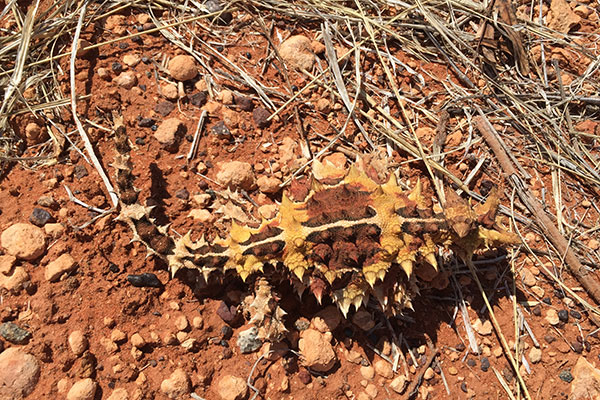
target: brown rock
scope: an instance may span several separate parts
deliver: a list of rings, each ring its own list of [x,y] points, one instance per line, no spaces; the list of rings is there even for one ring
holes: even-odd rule
[[[268,119],[270,117],[271,113],[263,107],[258,107],[254,109],[252,113],[253,119],[257,127],[262,129],[268,126],[270,122]]]
[[[0,244],[5,249],[7,254],[12,255],[19,259],[30,261],[39,258],[45,252],[46,248],[45,236],[42,229],[33,225],[24,223],[18,223],[11,226],[4,231],[0,237]]]
[[[197,76],[198,72],[195,59],[191,56],[187,55],[178,55],[171,59],[168,65],[168,70],[171,77],[179,81],[184,81],[192,79]]]
[[[331,305],[325,308],[317,313],[313,319],[318,318],[322,320],[324,324],[327,328],[327,331],[332,332],[338,327],[341,321],[342,317],[338,307]]]
[[[48,223],[44,225],[44,230],[47,236],[48,235],[51,239],[56,239],[63,235],[64,231],[65,233],[65,228],[62,224],[58,223]]]
[[[217,385],[217,390],[220,396],[224,400],[240,400],[246,396],[247,392],[247,385],[245,380],[239,377],[234,376],[230,375],[224,375],[219,381]]]
[[[107,399],[108,400],[128,400],[129,398],[127,390],[123,388],[118,388],[114,390],[113,391]]]
[[[571,8],[570,4],[565,0],[552,0],[551,2],[550,9],[547,15],[548,26],[552,29],[565,34],[569,32],[573,28],[580,23],[581,19]]]
[[[141,62],[141,58],[139,55],[135,54],[128,54],[123,57],[123,63],[130,67],[134,67],[139,64],[140,60]]]
[[[10,291],[19,291],[22,287],[24,283],[30,280],[29,276],[24,267],[17,267],[8,274],[0,273],[0,286]]]
[[[39,363],[34,356],[24,352],[19,348],[15,347],[11,347],[0,353],[0,398],[5,399],[22,399],[31,393],[38,382],[40,374],[40,368]]]
[[[474,330],[478,333],[483,336],[487,336],[491,334],[493,329],[492,323],[488,320],[487,319],[484,323],[478,318],[472,325]]]
[[[105,30],[110,31],[120,36],[126,32],[126,17],[123,15],[110,15],[106,20],[104,27]]]
[[[63,274],[67,273],[75,269],[77,263],[70,254],[64,253],[55,260],[50,262],[46,267],[45,272],[45,279],[51,282],[55,282],[59,280]]]
[[[14,266],[16,261],[16,257],[12,255],[0,255],[0,274],[4,274],[6,275],[10,274]]]
[[[525,268],[523,268],[521,272],[521,277],[523,281],[523,282],[526,286],[531,287],[535,285],[536,283],[536,279],[533,273],[529,269]]]
[[[529,353],[529,358],[530,362],[534,364],[540,362],[542,358],[542,352],[540,349],[536,347],[532,347]]]
[[[571,395],[569,396],[569,400],[596,399],[600,398],[600,370],[596,368],[582,356],[580,356],[577,361],[576,365],[573,367],[572,374],[574,379],[571,383]]]
[[[190,393],[191,385],[190,379],[186,372],[183,369],[179,368],[172,373],[168,379],[163,380],[160,387],[161,392],[171,399],[181,399],[186,397]]]
[[[548,309],[546,312],[546,316],[545,318],[547,322],[554,326],[558,325],[560,322],[557,311],[554,309]]]
[[[402,394],[406,388],[408,383],[407,378],[403,375],[401,375],[393,379],[389,386],[395,392],[399,394]]]
[[[161,94],[167,99],[172,100],[176,100],[179,96],[178,90],[176,86],[177,85],[170,84],[166,84],[161,87]]]
[[[25,127],[25,138],[28,145],[33,145],[41,143],[48,139],[48,135],[46,130],[42,128],[35,122],[29,122]]]
[[[69,391],[66,396],[67,400],[90,400],[94,399],[97,387],[97,383],[90,378],[86,378],[76,382]]]
[[[228,187],[234,190],[240,188],[246,190],[250,190],[255,187],[255,178],[250,164],[246,162],[234,161],[229,162],[222,162],[217,165],[218,169],[216,177],[217,181],[223,185]]]
[[[263,205],[258,208],[258,213],[259,211],[260,216],[268,220],[273,219],[277,214],[278,210],[278,206],[275,204],[266,204],[268,205]]]
[[[125,71],[127,72],[122,72],[114,81],[117,85],[127,90],[129,90],[136,86],[137,82],[137,78],[134,72],[130,71]]]
[[[89,343],[83,332],[79,330],[75,330],[69,335],[68,340],[69,346],[71,350],[74,354],[78,356],[84,353],[88,348]]]
[[[206,223],[210,222],[214,219],[212,214],[209,210],[205,209],[193,209],[189,212],[188,216],[193,218],[195,220],[202,223]]]
[[[146,345],[146,341],[140,334],[136,332],[131,336],[130,341],[132,345],[133,346],[137,348],[141,348],[145,346]]]
[[[272,194],[276,193],[280,190],[280,186],[282,182],[281,180],[275,177],[269,176],[260,176],[256,182],[260,191],[267,194]]]
[[[373,364],[376,374],[387,379],[391,379],[395,376],[394,375],[391,364],[383,359],[380,359],[376,361]]]
[[[360,310],[356,312],[352,318],[352,322],[362,330],[367,331],[371,329],[375,326],[375,322],[372,316],[368,311],[364,310]]]
[[[301,332],[301,337],[298,344],[300,352],[302,356],[302,364],[318,372],[327,372],[333,368],[337,360],[337,357],[331,343],[331,334],[329,333],[324,334],[314,329],[308,329]]]
[[[364,379],[371,380],[373,379],[375,375],[375,371],[373,367],[371,366],[362,366],[361,365],[360,370],[361,375]]]
[[[154,135],[154,136],[161,145],[163,147],[169,151],[175,151],[177,147],[180,137],[184,135],[186,130],[185,124],[177,118],[170,118],[163,121],[158,128]]]
[[[292,67],[298,69],[311,70],[314,63],[314,56],[311,44],[311,40],[305,36],[301,35],[296,35],[289,38],[282,43],[279,48],[279,52],[283,60]]]

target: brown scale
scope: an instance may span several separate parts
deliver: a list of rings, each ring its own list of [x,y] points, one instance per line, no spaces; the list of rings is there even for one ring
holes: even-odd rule
[[[361,191],[356,188],[345,184],[314,193],[307,201],[304,209],[308,211],[308,220],[302,224],[308,227],[315,227],[342,220],[355,221],[367,218],[373,216],[373,211],[370,206],[370,193],[365,191]]]

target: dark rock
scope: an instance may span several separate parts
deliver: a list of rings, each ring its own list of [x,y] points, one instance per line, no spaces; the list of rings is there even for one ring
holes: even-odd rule
[[[26,344],[31,337],[31,333],[28,331],[11,322],[6,322],[0,325],[0,336],[1,336],[8,341],[15,344]]]
[[[151,127],[155,124],[155,120],[151,118],[143,118],[138,121],[138,126],[141,127],[146,128]]]
[[[467,365],[470,367],[475,367],[476,365],[476,361],[473,359],[468,359],[467,361]]]
[[[114,263],[110,263],[109,266],[109,270],[114,273],[118,273],[120,270],[120,268]]]
[[[459,352],[463,352],[466,348],[466,347],[464,343],[459,343],[459,344],[455,346],[455,349]]]
[[[545,341],[550,344],[551,343],[555,341],[556,339],[557,338],[552,335],[545,335],[544,338]]]
[[[29,217],[29,221],[34,225],[39,226],[37,227],[42,227],[51,220],[52,220],[52,218],[51,214],[47,211],[41,208],[34,208],[30,216]]]
[[[569,370],[562,370],[559,374],[559,378],[565,382],[569,383],[573,381],[573,376]]]
[[[211,129],[211,132],[216,135],[220,138],[225,139],[230,139],[231,137],[231,133],[230,131],[224,123],[223,121],[219,121],[218,123],[214,125]]]
[[[248,329],[240,332],[238,336],[237,344],[240,349],[241,353],[251,353],[257,351],[262,345],[262,340],[258,338],[258,330],[255,326]]]
[[[143,137],[139,137],[135,139],[135,143],[138,145],[144,145],[145,143],[145,139]]]
[[[252,111],[254,107],[254,104],[251,98],[246,96],[236,95],[234,97],[235,104],[239,107],[240,110],[247,111]]]
[[[233,17],[231,12],[228,11],[222,12],[225,8],[221,1],[217,0],[207,0],[204,4],[209,14],[219,13],[219,14],[211,18],[211,22],[221,25],[228,25],[231,21]]]
[[[123,65],[118,62],[113,62],[111,66],[111,69],[117,74],[121,73],[123,70]]]
[[[221,336],[224,341],[228,340],[232,337],[233,333],[233,329],[228,325],[224,325],[221,329]],[[226,346],[228,346],[228,344],[226,341]]]
[[[567,323],[568,321],[569,315],[567,311],[567,310],[562,309],[564,310],[559,310],[558,313],[559,320],[564,323]]]
[[[143,274],[136,275],[132,274],[127,276],[127,280],[135,287],[153,287],[158,288],[162,287],[162,283],[154,273],[141,273]]]
[[[551,299],[548,297],[546,297],[542,299],[542,302],[548,305],[551,305]]]
[[[188,200],[190,195],[187,189],[183,188],[178,190],[177,190],[175,194],[176,197],[182,200]]]
[[[224,348],[223,347],[222,354],[223,359],[228,359],[232,357],[233,355],[233,351],[228,347]]]
[[[556,289],[554,291],[555,298],[556,297],[560,299],[564,298],[564,294],[562,290]]]
[[[88,172],[86,168],[82,165],[76,165],[74,168],[74,174],[75,178],[80,179],[84,177],[88,176]]]
[[[581,319],[582,317],[581,313],[575,310],[571,310],[570,313],[571,317],[572,317],[577,320]]]
[[[460,386],[461,390],[465,393],[467,393],[468,389],[467,388],[466,382],[463,381]]]
[[[57,201],[51,196],[42,196],[37,200],[37,204],[43,207],[44,207],[56,210],[60,207]]]
[[[174,104],[168,101],[162,101],[155,106],[155,112],[164,117],[168,115],[174,110],[175,106]]]
[[[533,315],[537,316],[541,316],[541,308],[538,304],[537,306],[535,306],[532,310]]]
[[[253,110],[253,119],[256,124],[258,128],[263,128],[267,127],[270,123],[268,120],[269,116],[270,118],[271,113],[263,107],[259,107]]]
[[[295,328],[299,331],[303,331],[309,328],[310,326],[310,321],[307,319],[303,317],[301,317],[297,319],[294,324]]]
[[[483,372],[487,372],[490,367],[490,363],[487,357],[482,357],[481,362],[481,363],[480,367]]]
[[[202,92],[194,93],[188,96],[188,98],[191,104],[198,107],[201,107],[206,103],[208,96],[206,91],[200,91]]]
[[[307,385],[311,382],[312,378],[309,372],[305,369],[301,369],[298,373],[298,377],[301,382],[305,385]]]
[[[574,352],[580,354],[583,352],[584,347],[582,343],[578,341],[571,343],[571,346]]]
[[[217,315],[225,322],[231,325],[235,325],[239,320],[241,315],[238,312],[237,306],[232,305],[230,308],[225,302],[221,302],[219,306],[216,311]]]
[[[120,42],[119,44],[119,48],[122,50],[125,50],[129,48],[129,44],[124,42]]]

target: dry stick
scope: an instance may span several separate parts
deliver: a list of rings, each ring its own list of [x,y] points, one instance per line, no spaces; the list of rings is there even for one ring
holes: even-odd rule
[[[489,312],[490,319],[499,338],[504,351],[510,362],[525,396],[529,400],[531,400],[529,393],[522,376],[519,371],[517,362],[511,352],[510,347],[506,339],[501,330],[501,328],[496,318],[491,305],[477,274],[476,268],[470,258],[463,261],[465,261],[481,293],[483,299]]]
[[[507,178],[514,186],[520,199],[534,216],[543,231],[547,233],[548,238],[559,253],[564,255],[564,259],[570,271],[573,275],[586,290],[589,295],[598,303],[600,303],[600,285],[592,277],[579,260],[573,251],[569,247],[567,240],[562,236],[548,215],[543,209],[542,205],[539,200],[530,195],[526,190],[526,186],[517,174],[516,169],[510,161],[508,156],[500,144],[499,140],[494,134],[488,120],[481,116],[474,119],[475,125],[482,135],[496,156]],[[590,319],[598,325],[598,321],[590,313]]]
[[[91,142],[84,129],[77,115],[76,104],[77,97],[76,95],[75,72],[75,61],[78,41],[87,7],[87,2],[84,2],[82,6],[80,16],[74,36],[73,41],[71,54],[70,67],[71,101],[72,114],[78,130],[87,152],[94,166],[98,172],[109,193],[113,207],[117,207],[119,200],[115,191],[108,177],[104,171],[100,162],[96,156]]]

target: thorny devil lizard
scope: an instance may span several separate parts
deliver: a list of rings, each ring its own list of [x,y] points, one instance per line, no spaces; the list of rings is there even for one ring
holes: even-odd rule
[[[263,338],[276,340],[286,331],[282,319],[285,313],[278,305],[271,291],[270,281],[288,279],[301,295],[307,289],[320,302],[328,295],[346,316],[352,305],[357,309],[372,297],[377,299],[385,312],[396,314],[407,308],[418,291],[418,268],[438,269],[437,255],[440,248],[448,249],[464,260],[470,260],[475,251],[488,247],[498,247],[519,243],[516,235],[501,228],[496,220],[499,197],[493,189],[486,202],[472,207],[452,190],[447,191],[447,201],[444,210],[436,214],[430,200],[423,195],[420,182],[409,192],[401,190],[393,174],[385,184],[378,184],[367,176],[358,162],[347,171],[341,171],[330,164],[314,161],[311,187],[304,199],[292,200],[284,194],[276,218],[262,221],[258,227],[241,226],[233,222],[228,237],[207,242],[203,237],[195,242],[189,233],[176,240],[167,235],[167,227],[157,227],[150,215],[151,208],[138,204],[129,153],[130,149],[124,127],[116,130],[117,156],[113,165],[117,170],[117,185],[120,191],[121,211],[118,219],[127,223],[134,232],[134,239],[143,242],[151,253],[167,261],[172,276],[182,269],[198,270],[207,282],[215,275],[225,276],[235,274],[245,281],[251,278],[255,281],[255,299],[245,307]]]

